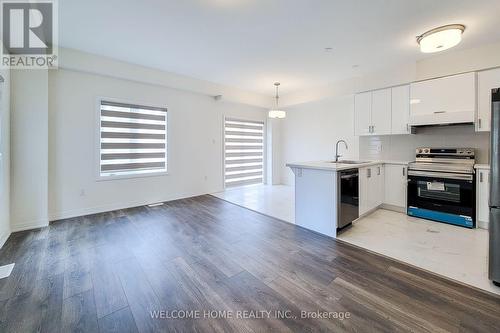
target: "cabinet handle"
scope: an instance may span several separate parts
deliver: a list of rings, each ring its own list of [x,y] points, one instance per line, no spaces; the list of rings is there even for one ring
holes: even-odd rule
[[[371,168],[368,168],[367,171],[367,178],[371,178]]]
[[[483,172],[480,172],[479,175],[479,180],[481,184],[483,181]]]
[[[403,176],[406,176],[406,172],[405,167],[403,167],[402,172]]]
[[[446,111],[434,111],[434,114],[437,114],[446,113]]]
[[[378,171],[377,175],[381,175],[381,168],[379,165],[378,169],[377,173]]]
[[[480,117],[478,120],[478,128],[481,128],[482,126],[482,122]]]

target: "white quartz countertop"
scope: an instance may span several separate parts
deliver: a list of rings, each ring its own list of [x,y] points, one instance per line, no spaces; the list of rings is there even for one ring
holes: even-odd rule
[[[340,161],[339,163],[334,163],[331,161],[312,161],[308,162],[287,163],[286,166],[291,168],[314,169],[318,170],[335,171],[345,170],[366,167],[379,164],[383,164],[383,161],[368,161],[363,163],[357,164],[344,164]]]
[[[475,164],[474,167],[476,169],[485,169],[489,170],[490,169],[490,165],[488,164]]]
[[[383,160],[382,162],[385,164],[389,164],[404,165],[408,165],[410,163],[415,161],[409,161],[393,160]]]

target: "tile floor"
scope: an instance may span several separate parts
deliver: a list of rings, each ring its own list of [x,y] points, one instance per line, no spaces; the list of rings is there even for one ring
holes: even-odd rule
[[[352,228],[347,229],[337,237],[341,240],[402,261],[464,283],[493,293],[500,294],[500,289],[492,284],[487,278],[488,230],[478,229],[473,230],[411,217],[404,214],[380,209],[373,213],[355,222]],[[254,185],[244,187],[229,189],[223,192],[212,194],[217,197],[255,211],[289,222],[294,224],[294,188],[290,186],[278,185]]]
[[[295,223],[294,203],[295,198],[294,194],[293,187],[282,185],[251,185],[242,187],[230,188],[225,191],[213,194],[212,195],[224,200],[275,218],[291,223]]]

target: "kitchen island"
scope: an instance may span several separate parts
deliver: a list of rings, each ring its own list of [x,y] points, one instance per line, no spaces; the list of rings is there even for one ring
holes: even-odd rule
[[[362,161],[315,161],[311,162],[289,163],[286,166],[291,168],[295,176],[295,220],[297,225],[331,237],[336,238],[338,228],[346,225],[346,218],[349,223],[360,215],[359,205],[366,206],[368,196],[365,190],[365,180],[362,179],[358,188],[358,172],[369,180],[381,175],[381,162],[375,161],[366,162]],[[380,195],[380,193],[373,193],[372,198]],[[372,167],[377,170],[372,171]],[[362,212],[366,211],[362,207]]]

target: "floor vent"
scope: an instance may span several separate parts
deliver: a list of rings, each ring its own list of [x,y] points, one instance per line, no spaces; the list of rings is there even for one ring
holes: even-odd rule
[[[157,203],[146,205],[151,208],[161,206],[165,204],[162,202],[158,203]]]
[[[0,266],[0,279],[6,278],[9,277],[14,267],[15,263],[11,263],[13,264],[3,265],[5,266]]]

